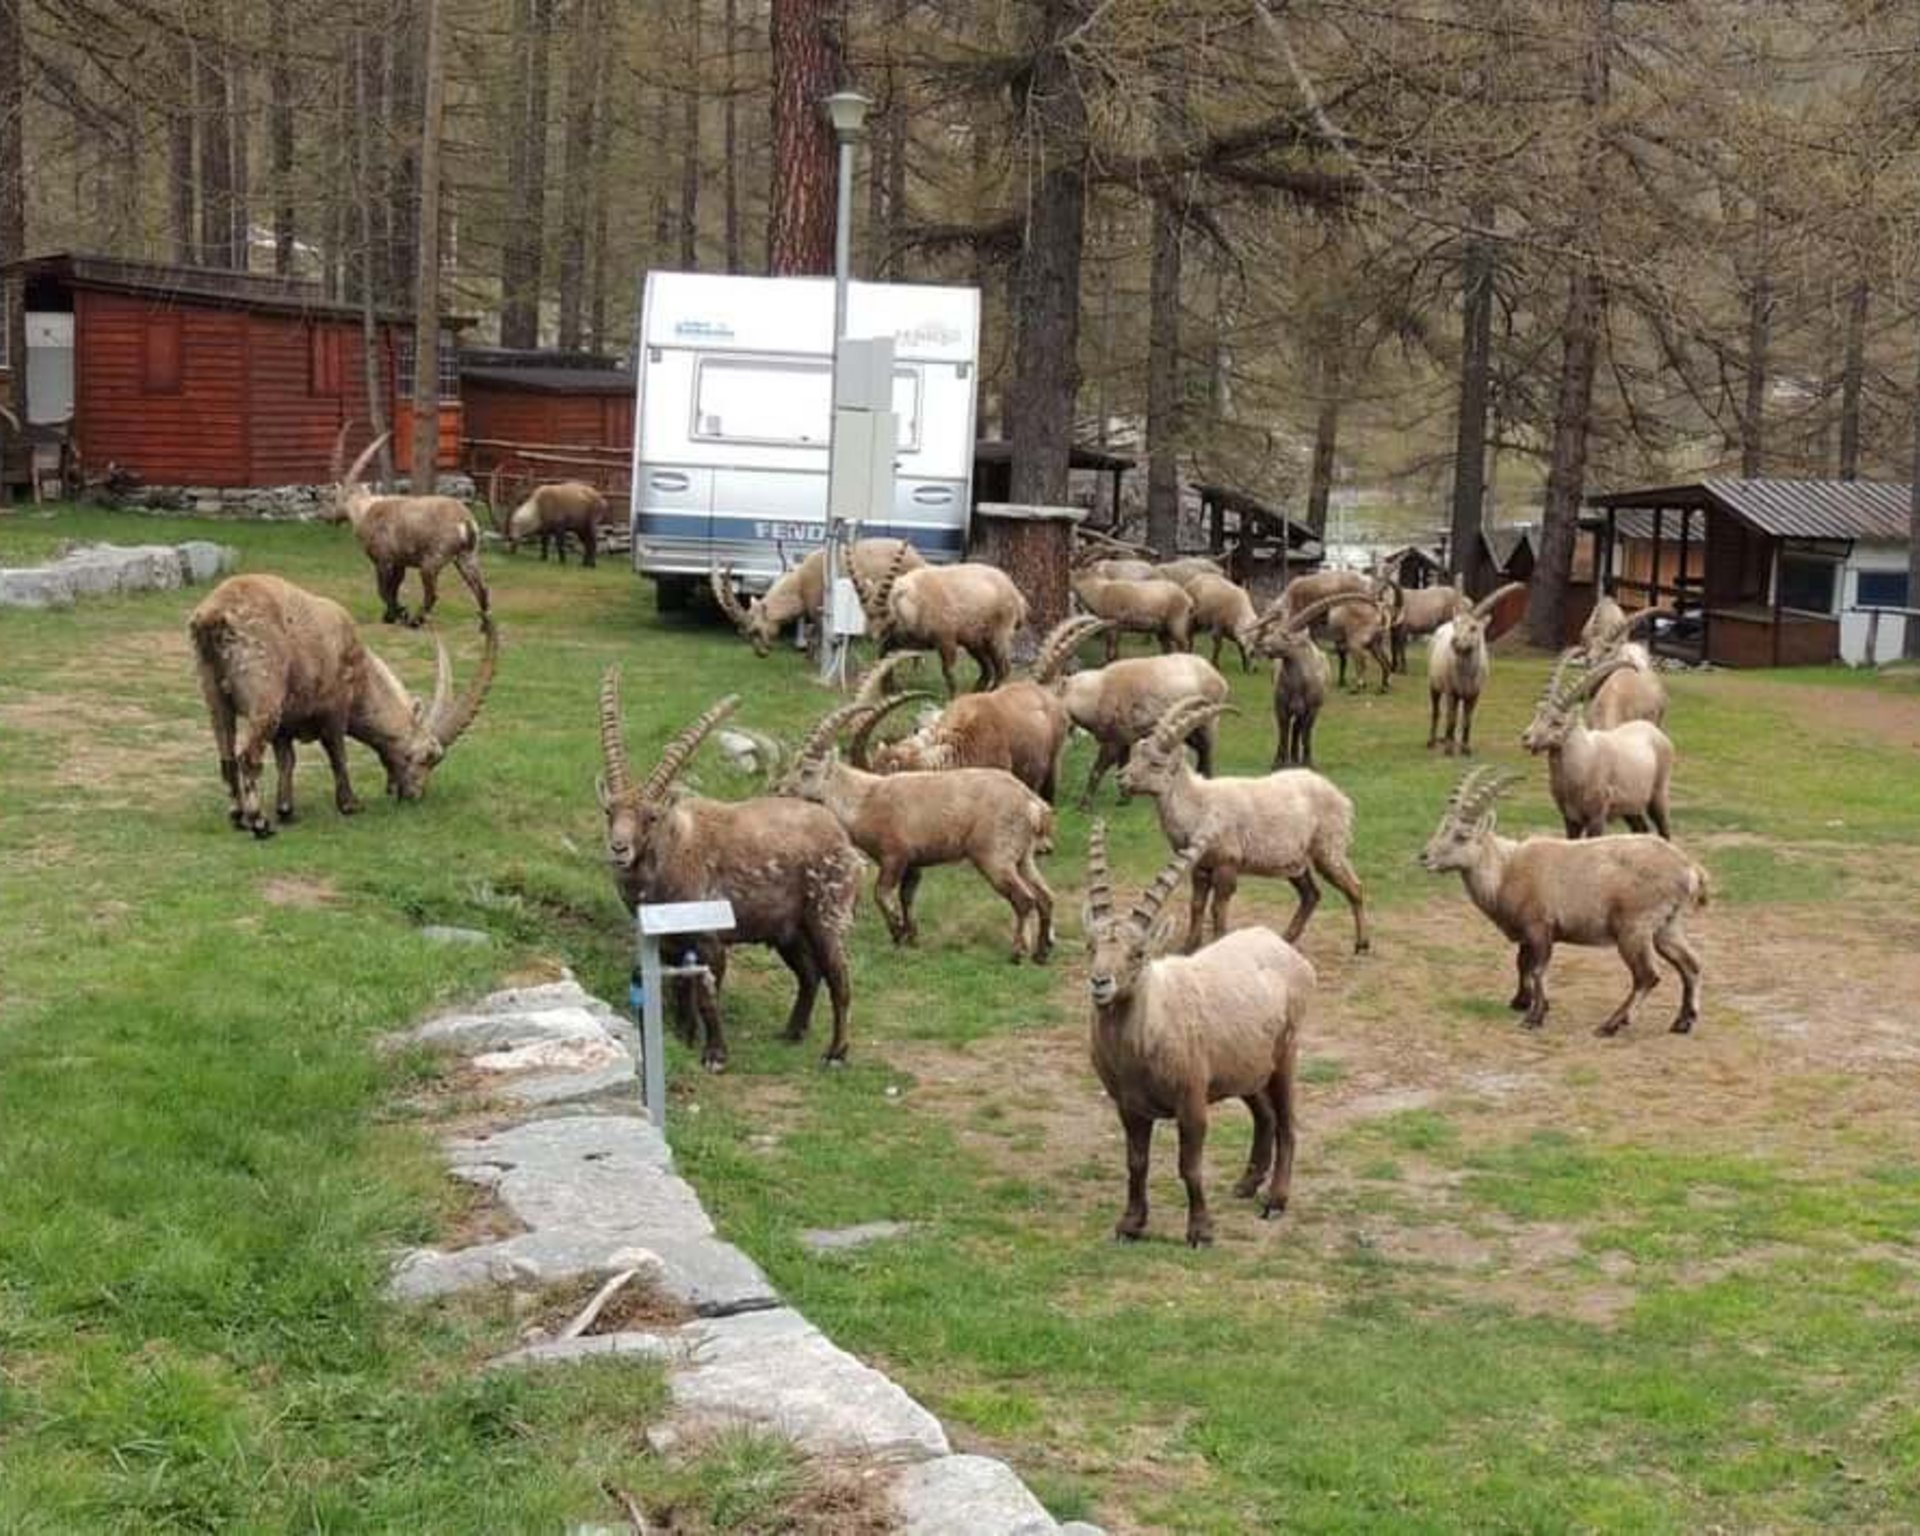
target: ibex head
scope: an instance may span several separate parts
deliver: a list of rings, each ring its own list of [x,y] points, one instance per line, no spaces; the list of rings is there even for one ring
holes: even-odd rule
[[[1435,873],[1471,868],[1478,858],[1480,841],[1491,834],[1496,824],[1495,807],[1497,800],[1523,777],[1515,771],[1483,767],[1470,768],[1460,781],[1445,808],[1439,825],[1418,857],[1424,869]]]
[[[1522,733],[1521,743],[1528,752],[1536,755],[1554,750],[1563,746],[1580,717],[1581,708],[1615,672],[1633,668],[1633,661],[1617,657],[1585,671],[1572,671],[1581,661],[1583,653],[1579,646],[1563,652],[1558,659],[1531,721]]]
[[[1351,594],[1336,594],[1308,604],[1291,613],[1277,605],[1256,621],[1249,632],[1249,643],[1261,653],[1272,657],[1301,659],[1314,645],[1312,626],[1334,608],[1352,599]]]
[[[377,749],[388,776],[388,792],[402,800],[419,799],[433,771],[476,717],[495,678],[499,652],[498,629],[491,617],[482,617],[484,648],[479,667],[465,692],[455,699],[450,657],[437,632],[433,637],[436,650],[436,681],[431,701],[410,697],[411,727],[379,743]]]
[[[1193,733],[1224,713],[1235,712],[1230,704],[1214,702],[1199,695],[1191,695],[1168,708],[1150,735],[1136,742],[1118,776],[1121,790],[1128,794],[1141,793],[1156,796],[1169,788],[1185,765],[1186,743]]]
[[[1185,880],[1199,854],[1192,845],[1175,854],[1124,917],[1116,913],[1106,843],[1106,823],[1098,819],[1090,827],[1086,901],[1082,921],[1090,949],[1089,988],[1095,1007],[1105,1009],[1130,997],[1146,967],[1168,944],[1178,914],[1164,911],[1167,900]]]
[[[1465,657],[1482,645],[1495,607],[1512,593],[1524,590],[1525,584],[1516,582],[1503,585],[1451,619],[1451,645],[1456,654]]]
[[[764,599],[754,600],[743,606],[733,584],[733,568],[729,566],[710,571],[710,584],[716,603],[724,614],[751,644],[756,656],[765,657],[778,637],[779,627],[768,611],[768,606]]]
[[[637,786],[633,781],[624,744],[618,692],[619,668],[612,665],[603,675],[600,703],[600,720],[604,771],[595,788],[606,820],[605,840],[608,859],[618,877],[635,876],[652,842],[659,820],[671,807],[675,782],[703,740],[740,702],[736,694],[722,698],[668,742],[650,776]]]

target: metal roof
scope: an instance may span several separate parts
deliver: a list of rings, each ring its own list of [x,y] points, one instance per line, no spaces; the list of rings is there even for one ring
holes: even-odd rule
[[[1910,486],[1897,483],[1853,481],[1713,478],[1691,484],[1590,496],[1588,504],[1603,509],[1718,509],[1760,532],[1774,537],[1857,540],[1905,544],[1910,532]]]
[[[1651,540],[1654,532],[1654,515],[1651,510],[1629,509],[1619,513],[1616,518],[1617,537],[1634,540]],[[1698,509],[1685,511],[1686,537],[1690,543],[1703,543],[1705,539],[1705,512]],[[1682,535],[1682,516],[1668,515],[1661,518],[1661,534],[1663,542],[1678,542]]]
[[[1088,445],[1074,444],[1070,452],[1070,470],[1131,471],[1138,463],[1135,458]],[[1012,462],[1013,445],[1010,439],[979,439],[973,444],[975,462],[986,463]]]
[[[571,367],[474,366],[463,360],[459,373],[464,383],[553,394],[634,395],[636,388],[634,375],[624,370]]]

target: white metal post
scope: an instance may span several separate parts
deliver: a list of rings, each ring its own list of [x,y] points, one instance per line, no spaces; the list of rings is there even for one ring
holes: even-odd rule
[[[637,1005],[641,1035],[641,1073],[643,1104],[655,1125],[664,1131],[666,1124],[666,1095],[664,1049],[663,986],[666,979],[688,977],[707,983],[711,978],[706,966],[697,963],[662,966],[660,956],[661,937],[729,933],[735,924],[731,902],[723,900],[638,906],[634,916],[639,975],[630,984],[630,1005]]]
[[[831,457],[834,405],[837,400],[840,344],[846,335],[849,284],[851,273],[852,201],[855,147],[863,126],[869,100],[851,91],[838,91],[821,103],[832,125],[838,146],[836,201],[834,323],[832,340],[833,356],[829,384],[829,445]],[[828,499],[824,546],[825,558],[820,669],[822,682],[838,682],[844,665],[845,646],[833,623],[833,603],[842,564],[843,525],[835,515],[830,456]]]

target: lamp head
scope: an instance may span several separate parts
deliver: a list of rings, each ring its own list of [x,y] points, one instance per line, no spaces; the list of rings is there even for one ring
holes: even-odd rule
[[[822,108],[830,122],[837,141],[849,143],[863,137],[867,115],[872,105],[871,99],[856,91],[842,90],[825,97],[822,102]]]

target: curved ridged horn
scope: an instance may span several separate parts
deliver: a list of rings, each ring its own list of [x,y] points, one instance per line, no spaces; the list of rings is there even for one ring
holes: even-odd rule
[[[870,768],[870,742],[874,731],[885,717],[907,704],[932,700],[936,696],[924,690],[911,690],[891,695],[876,703],[867,703],[863,717],[857,723],[849,739],[848,756],[853,767],[866,771]]]
[[[1659,617],[1678,618],[1677,611],[1668,603],[1644,607],[1635,611],[1618,630],[1615,634],[1608,637],[1609,645],[1624,642],[1637,628]]]
[[[1511,770],[1483,767],[1470,770],[1462,779],[1448,807],[1448,817],[1462,824],[1476,822],[1490,810],[1495,802],[1524,776]]]
[[[600,727],[605,784],[611,799],[626,798],[632,790],[631,774],[623,736],[619,699],[620,667],[615,663],[604,669],[600,695]]]
[[[1383,574],[1376,578],[1376,583],[1385,587],[1391,594],[1391,602],[1382,605],[1390,618],[1395,617],[1404,609],[1405,603],[1404,592],[1400,584],[1393,577]]]
[[[861,590],[862,602],[871,626],[877,631],[885,629],[892,589],[905,568],[912,551],[911,543],[903,540],[879,581]]]
[[[1084,641],[1111,627],[1111,622],[1086,615],[1073,615],[1061,621],[1043,639],[1036,653],[1031,672],[1032,681],[1043,684],[1053,682]]]
[[[1129,920],[1143,937],[1151,933],[1165,903],[1185,880],[1200,852],[1198,846],[1190,844],[1176,854],[1159,872],[1149,886],[1134,903]]]
[[[1633,662],[1625,658],[1617,657],[1601,663],[1589,670],[1574,689],[1566,702],[1570,704],[1577,704],[1591,698],[1602,684],[1616,673],[1625,670],[1635,670]]]
[[[1352,594],[1336,594],[1312,602],[1296,612],[1290,613],[1277,609],[1271,610],[1258,621],[1255,633],[1264,632],[1272,627],[1286,631],[1304,630],[1320,617],[1345,601],[1352,600]]]
[[[929,654],[922,650],[906,650],[893,653],[878,660],[862,675],[852,701],[861,704],[872,704],[881,700],[894,673],[909,663],[918,661]]]
[[[744,631],[749,621],[749,610],[741,604],[732,582],[732,566],[710,568],[710,586],[716,602],[722,612],[736,628]]]
[[[1089,829],[1086,902],[1092,927],[1103,930],[1113,920],[1113,890],[1106,841],[1106,824],[1104,819],[1095,819]]]
[[[809,731],[795,752],[794,761],[796,765],[824,755],[832,746],[839,734],[850,722],[873,706],[863,701],[855,700],[840,704],[819,719]]]
[[[1576,646],[1564,650],[1557,658],[1544,690],[1542,701],[1548,703],[1563,702],[1565,694],[1565,680],[1569,669],[1582,662],[1582,649]]]
[[[342,482],[345,460],[346,443],[351,430],[356,423],[352,418],[342,423],[336,435],[330,455],[329,464],[329,474],[332,481],[337,484]]]
[[[498,627],[490,615],[482,618],[483,652],[474,677],[457,701],[438,705],[429,715],[429,727],[443,748],[450,748],[470,726],[482,706],[495,678],[499,652]],[[451,695],[451,672],[449,666],[445,681]],[[446,656],[444,647],[440,647],[440,660],[444,663]]]
[[[1526,583],[1511,582],[1503,585],[1474,604],[1472,610],[1473,616],[1484,621],[1488,618],[1493,607],[1513,592],[1525,590]]]
[[[346,486],[352,486],[358,483],[366,466],[392,436],[391,432],[385,432],[374,438],[354,461],[340,483]]]
[[[670,741],[649,778],[633,795],[641,803],[660,801],[706,736],[739,705],[739,695],[728,695],[711,707]]]
[[[1170,751],[1206,721],[1228,712],[1236,712],[1229,703],[1211,701],[1199,695],[1189,695],[1170,707],[1156,724],[1150,739],[1150,748],[1163,752]]]

